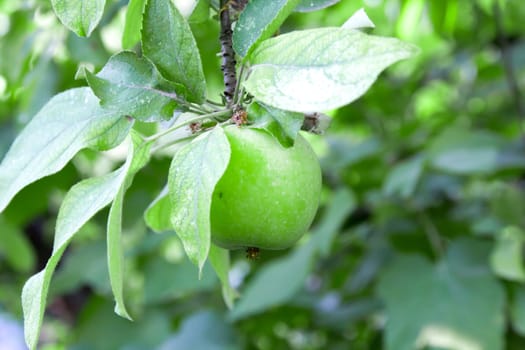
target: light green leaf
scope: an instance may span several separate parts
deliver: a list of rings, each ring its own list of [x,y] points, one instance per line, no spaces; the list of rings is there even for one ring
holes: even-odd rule
[[[477,349],[490,350],[503,350],[505,294],[503,288],[490,271],[487,264],[490,245],[483,242],[468,240],[463,240],[452,243],[447,254],[442,261],[434,265],[428,260],[419,256],[401,256],[388,265],[380,279],[377,292],[385,304],[387,318],[385,340],[385,350],[435,348],[465,350]]]
[[[297,7],[296,6],[295,11],[300,12],[311,12],[323,9],[333,5],[339,2],[341,0],[301,0]]]
[[[99,106],[99,102],[89,88],[76,88],[59,94],[52,98],[29,123],[16,139],[0,165],[0,213],[4,209],[16,193],[29,184],[45,176],[58,172],[80,150],[86,148],[93,148],[99,150],[104,150],[112,148],[120,144],[127,134],[131,126],[130,122],[113,111],[104,110]]]
[[[250,119],[253,123],[253,127],[266,130],[276,137],[284,147],[288,147],[292,146],[303,124],[304,114],[300,113],[285,111],[254,102],[249,106],[248,113]]]
[[[167,81],[162,78],[152,63],[145,57],[139,57],[133,52],[125,51],[112,56],[102,70],[96,75],[86,70],[86,78],[95,95],[101,99],[100,104],[105,108],[144,121],[158,121],[171,118],[177,105],[174,99],[170,97],[170,93],[162,90],[174,90]]]
[[[255,49],[248,59],[251,65],[250,74],[244,84],[247,90],[258,100],[276,108],[307,113],[338,108],[355,100],[365,93],[383,70],[394,63],[413,55],[418,51],[413,45],[391,38],[367,35],[358,31],[340,28],[322,28],[288,33],[266,40]]]
[[[37,344],[46,304],[47,295],[52,275],[62,255],[70,241],[84,224],[99,211],[113,201],[124,181],[131,162],[131,156],[122,167],[111,173],[100,177],[84,180],[72,187],[66,196],[61,206],[57,220],[53,252],[44,269],[30,278],[24,286],[22,293],[22,303],[24,314],[24,323],[26,342],[31,350],[36,349]]]
[[[51,0],[53,8],[57,16],[66,27],[74,32],[79,36],[89,36],[101,20],[104,10],[106,0],[56,0]]]
[[[131,163],[127,169],[124,181],[123,181],[110,208],[107,227],[107,249],[108,267],[111,286],[116,303],[115,308],[115,312],[119,315],[132,320],[125,307],[123,292],[123,282],[124,270],[123,266],[124,256],[122,242],[121,238],[122,234],[122,207],[126,190],[130,186],[134,176],[149,160],[151,143],[143,143],[141,137],[135,133],[131,134],[133,146],[133,151],[130,153]]]
[[[182,241],[186,252],[191,261],[198,266],[201,272],[210,250],[210,212],[212,195],[216,184],[223,174],[228,164],[230,156],[230,146],[222,128],[216,127],[210,132],[201,135],[183,147],[175,154],[170,167],[168,185],[172,211],[170,217],[172,226]]]
[[[212,244],[210,248],[209,259],[212,266],[220,280],[221,281],[223,297],[226,304],[230,310],[233,306],[234,299],[239,296],[238,295],[237,291],[232,287],[229,280],[230,260],[230,254],[228,250],[224,249]]]
[[[122,47],[126,49],[130,49],[140,41],[140,34],[142,22],[142,18],[146,1],[147,0],[129,0],[128,7],[126,13],[125,24],[122,39]]]
[[[233,32],[233,47],[236,53],[242,57],[246,57],[261,41],[270,37],[275,33],[284,21],[293,11],[295,7],[299,4],[300,0],[275,0],[271,1],[263,0],[250,0],[240,15]]]
[[[340,190],[335,195],[322,220],[312,233],[312,237],[309,242],[297,248],[287,256],[273,261],[262,268],[246,287],[241,297],[229,315],[231,319],[236,320],[255,314],[274,306],[282,305],[296,294],[298,290],[302,288],[313,264],[314,257],[318,254],[325,256],[329,253],[329,249],[334,238],[346,218],[355,207],[355,199],[351,193],[346,190]]]
[[[165,79],[182,84],[188,91],[188,99],[196,103],[204,102],[206,95],[206,84],[200,56],[195,39],[188,24],[170,0],[149,0],[146,5],[143,19],[142,36],[142,45],[144,53],[156,66]]]
[[[490,259],[492,269],[497,275],[503,278],[520,282],[525,282],[525,270],[523,266],[523,249],[525,241],[525,233],[520,229],[516,227],[507,227],[497,235],[495,244]]]
[[[414,192],[423,171],[424,162],[424,158],[416,155],[415,157],[405,160],[395,165],[390,171],[383,185],[383,192],[387,195],[398,195],[404,198],[410,197]]]
[[[159,233],[165,231],[172,230],[172,227],[170,219],[170,215],[171,211],[172,211],[168,193],[168,186],[165,186],[159,194],[154,200],[148,207],[145,212],[144,216],[146,224],[150,228],[154,231]]]
[[[210,16],[210,0],[197,0],[197,3],[192,13],[188,19],[188,22],[193,23],[200,23],[204,22],[208,20]]]

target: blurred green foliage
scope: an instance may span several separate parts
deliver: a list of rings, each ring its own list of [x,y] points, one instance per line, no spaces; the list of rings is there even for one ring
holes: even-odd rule
[[[322,161],[325,187],[322,207],[311,234],[290,251],[264,253],[259,261],[246,261],[243,252],[234,252],[231,279],[242,295],[231,312],[221,299],[220,284],[206,266],[201,281],[174,232],[155,234],[147,230],[141,215],[165,184],[169,158],[156,158],[138,174],[126,196],[124,208],[124,242],[126,249],[126,295],[135,323],[114,315],[105,259],[105,211],[84,227],[67,253],[54,278],[42,336],[42,349],[391,349],[525,349],[525,274],[523,257],[525,237],[525,99],[525,8],[521,0],[344,0],[323,11],[293,14],[284,24],[280,32],[323,26],[338,26],[362,6],[376,25],[373,34],[398,37],[421,47],[419,56],[389,68],[363,97],[346,107],[330,112],[334,120],[326,135],[309,137]],[[54,93],[85,84],[78,67],[99,70],[113,52],[120,50],[126,1],[108,1],[102,22],[89,38],[79,38],[57,21],[47,0],[0,0],[0,159],[18,132]],[[42,268],[51,251],[54,219],[67,189],[83,178],[107,172],[123,160],[120,154],[83,151],[63,171],[29,186],[19,194],[0,218],[0,307],[21,318],[20,293],[26,278]],[[201,52],[210,95],[217,97],[222,89],[219,58],[218,26],[215,19],[191,24]]]

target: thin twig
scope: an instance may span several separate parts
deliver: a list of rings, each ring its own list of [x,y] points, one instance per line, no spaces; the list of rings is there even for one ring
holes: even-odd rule
[[[496,27],[497,38],[500,48],[503,66],[506,74],[507,82],[515,103],[519,118],[521,119],[519,124],[522,135],[525,133],[523,123],[525,119],[525,106],[522,98],[520,89],[516,79],[516,74],[513,67],[512,60],[508,44],[505,36],[504,27],[503,29],[501,10],[498,1],[494,1],[493,8]]]
[[[221,63],[221,68],[223,75],[225,87],[224,94],[227,106],[232,107],[234,101],[235,89],[237,85],[236,74],[236,67],[235,54],[233,50],[231,23],[228,0],[220,0],[220,25],[221,29],[220,32],[221,54],[222,58]]]

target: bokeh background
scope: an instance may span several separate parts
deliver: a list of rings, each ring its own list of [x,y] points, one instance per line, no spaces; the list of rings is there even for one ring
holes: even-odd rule
[[[186,349],[315,349],[398,350],[425,349],[476,350],[525,349],[525,273],[523,256],[525,237],[525,5],[522,0],[345,0],[319,12],[293,14],[284,24],[280,32],[325,26],[339,26],[359,8],[364,8],[376,26],[371,34],[397,37],[421,47],[420,55],[389,68],[363,97],[342,109],[327,112],[333,117],[331,128],[322,136],[308,136],[323,166],[324,186],[322,205],[311,232],[293,249],[277,252],[264,252],[259,260],[247,261],[244,252],[234,252],[230,279],[242,295],[232,311],[222,301],[220,283],[208,266],[199,281],[196,268],[186,259],[180,242],[173,232],[155,234],[147,229],[141,215],[165,184],[170,158],[158,157],[139,173],[126,196],[124,208],[124,243],[126,247],[127,300],[135,321],[130,323],[114,314],[106,264],[105,229],[106,209],[83,227],[68,250],[53,280],[41,340],[43,349],[107,350]],[[0,0],[0,160],[20,130],[52,95],[69,88],[86,85],[78,67],[99,70],[111,55],[121,50],[121,38],[127,1],[107,1],[104,19],[90,38],[80,38],[60,25],[47,0]],[[0,350],[23,350],[20,290],[28,277],[43,267],[51,252],[55,219],[66,190],[81,179],[105,173],[122,162],[122,154],[83,151],[63,170],[24,189],[0,217]],[[206,22],[191,25],[200,49],[211,96],[218,98],[222,85],[218,56],[218,22],[212,18]],[[141,129],[150,133],[152,126],[144,124]]]

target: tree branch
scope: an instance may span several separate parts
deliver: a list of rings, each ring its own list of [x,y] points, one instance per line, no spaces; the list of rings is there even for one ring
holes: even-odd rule
[[[225,86],[224,94],[228,108],[233,106],[234,101],[235,89],[237,84],[236,77],[236,66],[235,55],[232,44],[232,34],[230,14],[228,0],[220,0],[220,25],[221,29],[220,32],[221,54],[222,58],[221,63],[221,69],[223,73],[223,77]]]

